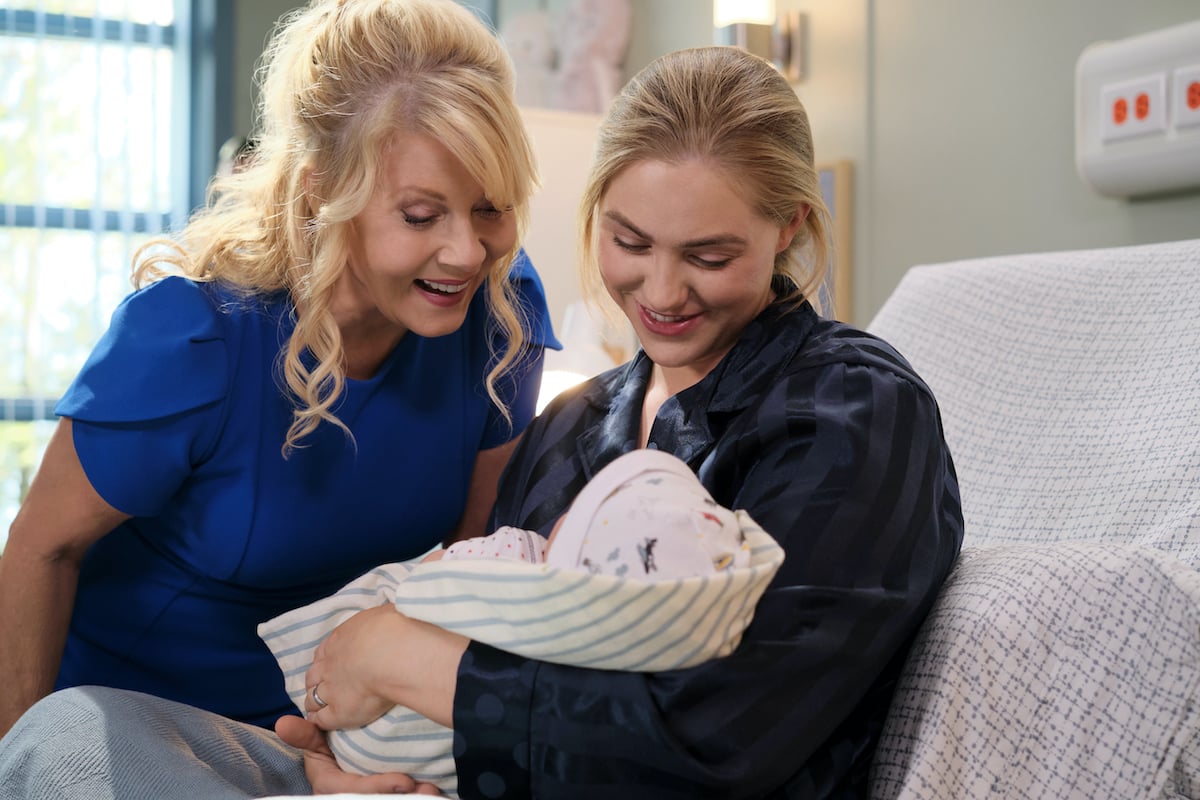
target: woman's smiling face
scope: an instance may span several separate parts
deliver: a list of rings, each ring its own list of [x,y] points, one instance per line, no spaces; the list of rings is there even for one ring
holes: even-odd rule
[[[357,237],[347,268],[338,285],[334,308],[340,324],[383,323],[401,333],[412,331],[427,338],[450,334],[462,325],[471,299],[498,260],[510,252],[516,242],[516,222],[513,213],[495,207],[460,161],[436,139],[420,133],[397,133],[384,151],[384,168],[370,201],[353,222]]]
[[[646,353],[677,389],[694,384],[711,371],[737,340],[743,330],[773,299],[771,284],[776,254],[786,248],[805,217],[800,213],[783,228],[760,215],[739,194],[724,172],[699,159],[675,163],[650,160],[632,163],[613,178],[600,202],[597,260],[606,289],[631,322]]]

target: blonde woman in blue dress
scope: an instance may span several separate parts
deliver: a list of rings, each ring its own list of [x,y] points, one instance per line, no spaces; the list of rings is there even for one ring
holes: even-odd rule
[[[448,540],[484,533],[499,472],[534,411],[544,346],[555,346],[541,283],[518,244],[537,179],[531,147],[514,99],[511,64],[499,40],[470,12],[450,0],[319,0],[286,16],[268,48],[256,156],[249,167],[215,182],[209,203],[174,240],[160,241],[137,255],[136,290],[117,309],[110,328],[56,408],[60,421],[0,560],[0,733],[50,690],[87,685],[136,690],[267,728],[294,709],[271,654],[255,633],[258,623],[326,595],[379,563],[415,557]]]

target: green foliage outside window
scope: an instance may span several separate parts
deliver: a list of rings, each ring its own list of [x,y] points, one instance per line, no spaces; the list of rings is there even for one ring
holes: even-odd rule
[[[130,289],[130,261],[134,250],[159,230],[171,211],[172,189],[182,178],[172,158],[178,147],[173,133],[180,58],[173,45],[175,13],[187,5],[176,0],[17,0],[0,7],[0,477],[0,550],[54,425],[46,417],[106,327],[113,308]]]

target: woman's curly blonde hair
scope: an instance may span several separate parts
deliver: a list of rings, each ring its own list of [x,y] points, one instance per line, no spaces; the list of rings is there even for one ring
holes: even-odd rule
[[[251,294],[287,290],[295,309],[296,325],[281,359],[280,372],[294,403],[293,419],[282,447],[285,457],[324,420],[349,431],[333,412],[345,382],[342,336],[330,310],[333,291],[346,266],[354,234],[351,221],[364,209],[380,177],[384,147],[399,130],[431,135],[457,157],[496,207],[516,214],[519,243],[527,224],[529,200],[538,182],[532,149],[514,98],[511,61],[499,41],[472,13],[451,0],[316,0],[282,17],[262,58],[258,142],[250,167],[235,174],[217,177],[209,186],[208,204],[193,216],[176,241],[158,240],[140,249],[134,260],[135,287],[176,272],[201,281],[218,281]],[[486,284],[488,306],[508,342],[485,379],[488,396],[508,415],[495,384],[518,362],[529,343],[509,276],[516,246],[493,269]],[[312,368],[301,358],[307,350]]]

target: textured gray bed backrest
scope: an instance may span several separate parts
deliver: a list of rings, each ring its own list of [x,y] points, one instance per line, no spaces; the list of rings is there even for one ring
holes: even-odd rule
[[[1075,540],[1141,543],[1165,549],[1200,567],[1200,240],[1119,248],[996,257],[913,267],[868,327],[906,355],[936,393],[961,483],[968,545]]]

